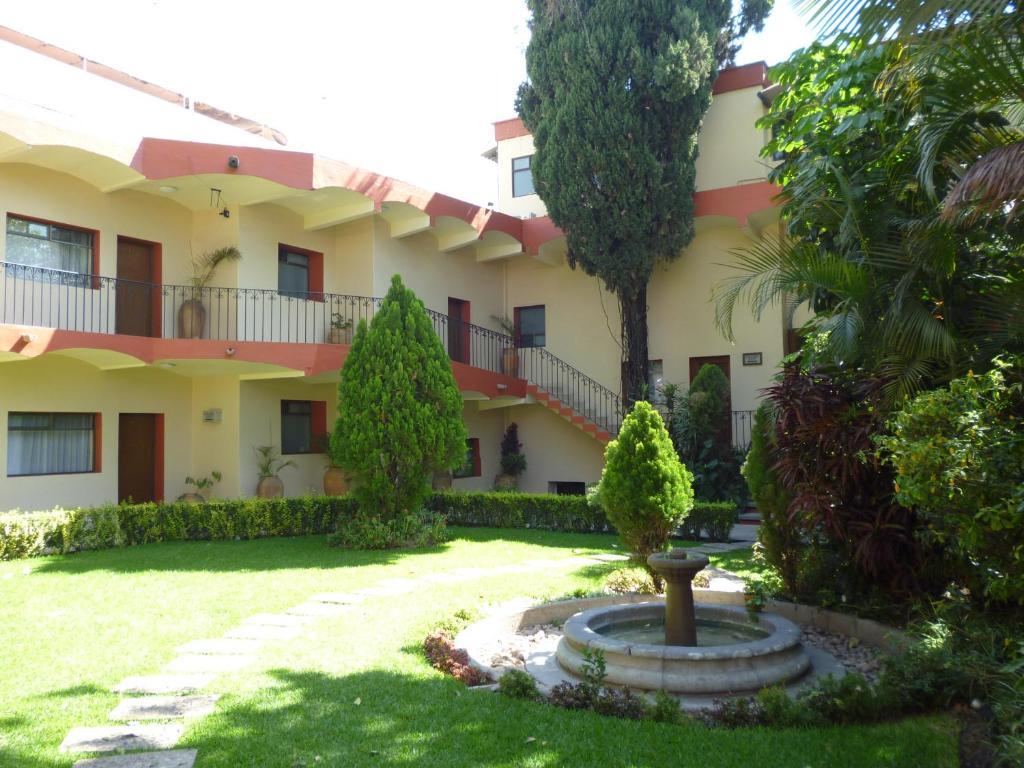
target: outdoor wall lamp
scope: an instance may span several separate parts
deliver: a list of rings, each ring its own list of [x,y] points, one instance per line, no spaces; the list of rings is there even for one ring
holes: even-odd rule
[[[228,167],[234,169],[238,169],[240,166],[240,158],[236,155],[230,155],[228,158]]]
[[[229,347],[225,349],[225,354],[228,356],[234,356],[237,350],[233,347]]]

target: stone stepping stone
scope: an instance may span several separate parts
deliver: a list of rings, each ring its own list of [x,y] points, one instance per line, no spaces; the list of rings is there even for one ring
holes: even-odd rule
[[[375,586],[386,588],[407,591],[412,591],[423,586],[421,581],[417,579],[396,578],[384,580]]]
[[[177,719],[202,717],[213,712],[220,695],[201,695],[196,696],[162,697],[148,697],[123,699],[108,715],[109,719],[117,721],[128,721],[162,719]]]
[[[177,652],[184,654],[224,655],[242,655],[255,653],[261,648],[262,643],[255,639],[227,638],[209,639],[195,640],[178,647]]]
[[[281,614],[258,614],[250,617],[244,620],[242,624],[253,625],[277,626],[292,627],[298,627],[309,623],[315,619],[312,616],[283,613]]]
[[[342,614],[349,610],[349,606],[317,602],[307,602],[287,609],[286,614],[304,617],[334,617]]]
[[[255,660],[255,656],[245,655],[215,655],[185,654],[173,660],[164,668],[170,673],[222,673],[238,671],[252,664]]]
[[[211,674],[160,674],[156,675],[127,677],[123,681],[113,688],[114,692],[125,694],[187,694],[206,687],[215,677]]]
[[[448,584],[460,582],[465,580],[465,577],[459,575],[454,573],[436,573],[422,577],[425,582],[433,583]]]
[[[177,743],[184,729],[182,724],[162,724],[158,725],[136,725],[89,727],[76,727],[71,729],[60,746],[60,752],[97,752],[169,749]]]
[[[193,768],[197,755],[197,750],[177,750],[137,753],[82,760],[76,762],[72,768]]]
[[[586,559],[604,562],[616,562],[629,560],[629,557],[625,555],[610,553],[606,553],[592,556]]]
[[[309,598],[309,602],[315,602],[348,605],[353,605],[363,602],[367,596],[354,593],[320,593]]]
[[[245,625],[231,630],[224,635],[229,639],[244,639],[274,641],[293,639],[301,634],[302,627],[298,626]]]
[[[399,586],[377,585],[360,589],[357,593],[369,597],[381,597],[394,596],[402,594],[406,594],[411,590],[407,588]]]

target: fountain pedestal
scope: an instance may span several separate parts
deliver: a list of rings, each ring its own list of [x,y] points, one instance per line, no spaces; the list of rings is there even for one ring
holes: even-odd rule
[[[696,624],[692,582],[695,575],[710,563],[706,556],[690,556],[685,549],[674,549],[669,552],[652,554],[647,559],[648,564],[666,583],[665,608],[665,644],[676,646],[697,646]]]

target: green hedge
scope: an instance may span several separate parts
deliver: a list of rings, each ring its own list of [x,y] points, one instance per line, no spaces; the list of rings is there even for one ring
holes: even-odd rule
[[[687,539],[699,539],[702,533],[708,539],[712,541],[728,541],[732,528],[737,522],[739,515],[739,510],[736,504],[730,501],[712,502],[706,502],[696,501],[693,508],[680,528],[681,535]]]
[[[586,496],[523,493],[502,491],[486,492],[453,492],[434,493],[427,501],[428,508],[445,516],[451,525],[533,529],[572,532],[610,532],[614,530],[601,510],[589,505]]]
[[[340,521],[355,516],[355,502],[348,497],[313,496],[284,499],[215,500],[204,504],[172,503],[153,503],[35,512],[0,513],[0,560],[167,541],[254,539],[268,537],[325,534],[336,532]],[[615,532],[602,511],[588,503],[586,497],[508,492],[443,492],[431,494],[426,503],[427,509],[443,515],[449,524],[573,532]],[[692,539],[700,528],[711,534],[727,533],[738,512],[732,503],[696,502],[682,534]]]

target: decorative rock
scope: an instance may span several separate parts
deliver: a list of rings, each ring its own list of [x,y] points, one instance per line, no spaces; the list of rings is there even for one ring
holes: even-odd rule
[[[286,614],[304,617],[311,617],[315,618],[324,617],[334,617],[342,614],[349,610],[350,606],[317,602],[307,602],[287,609]]]
[[[177,653],[194,654],[235,655],[251,654],[258,651],[262,643],[255,639],[227,638],[207,639],[190,641],[177,649]]]
[[[309,598],[309,602],[315,602],[348,605],[352,605],[363,602],[366,598],[366,596],[354,593],[320,593]]]
[[[135,676],[126,678],[112,690],[122,694],[159,694],[191,693],[207,686],[215,677],[211,674],[167,674],[163,675]]]
[[[255,661],[255,657],[244,655],[211,655],[187,654],[178,657],[165,667],[167,671],[173,673],[220,673],[237,671],[250,665]]]
[[[290,614],[257,614],[244,620],[243,623],[249,625],[279,626],[288,627],[298,627],[313,621],[315,617]]]
[[[175,745],[183,732],[183,726],[179,724],[164,724],[160,725],[141,725],[90,727],[78,727],[71,729],[60,746],[61,752],[99,752],[156,749],[167,749]]]
[[[197,750],[178,750],[137,753],[82,760],[75,763],[73,768],[193,768],[197,755]]]
[[[115,709],[110,712],[108,716],[111,720],[124,721],[191,718],[200,717],[212,713],[219,695],[201,695],[199,696],[165,697],[147,697],[123,699]]]
[[[233,629],[226,633],[225,637],[229,639],[245,639],[273,641],[278,640],[288,640],[297,637],[301,632],[301,626],[284,626],[262,625],[252,624],[254,625],[246,625]]]

